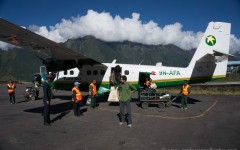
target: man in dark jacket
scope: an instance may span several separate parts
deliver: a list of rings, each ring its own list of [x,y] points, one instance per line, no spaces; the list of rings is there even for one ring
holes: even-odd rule
[[[43,86],[43,91],[44,95],[43,99],[44,107],[43,113],[44,119],[44,125],[49,126],[50,126],[50,107],[51,93],[51,89],[49,85],[49,83],[51,80],[52,79],[51,76],[47,76],[47,80],[44,81]]]

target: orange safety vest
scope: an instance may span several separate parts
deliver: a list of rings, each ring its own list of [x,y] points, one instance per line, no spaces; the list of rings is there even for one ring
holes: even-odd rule
[[[82,99],[82,94],[79,89],[78,89],[75,87],[73,87],[72,92],[72,94],[75,90],[76,94],[76,97],[77,101],[81,101]],[[73,103],[74,101],[74,99],[72,98]]]
[[[92,82],[89,86],[89,95],[91,96],[90,86],[92,86],[93,90],[93,94],[95,94],[92,96],[95,96],[97,92],[96,87]]]
[[[187,84],[185,87],[183,84],[182,89],[182,94],[186,96],[189,94],[188,91],[188,90],[190,86]]]
[[[7,84],[8,88],[8,93],[13,93],[15,90],[14,91],[15,87],[14,89],[15,85],[16,84]]]

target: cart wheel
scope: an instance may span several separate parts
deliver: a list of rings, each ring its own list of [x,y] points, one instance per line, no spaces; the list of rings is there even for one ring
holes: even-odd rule
[[[158,105],[159,108],[165,108],[165,104],[162,102],[161,101]]]
[[[142,102],[141,106],[143,109],[147,109],[149,105],[148,102]]]
[[[171,106],[171,102],[167,102],[169,103],[166,103],[166,107],[170,107]]]
[[[35,98],[37,97],[33,96],[32,95],[31,100],[35,101],[37,99]]]

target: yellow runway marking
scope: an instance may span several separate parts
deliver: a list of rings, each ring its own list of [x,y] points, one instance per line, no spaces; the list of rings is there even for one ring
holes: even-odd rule
[[[169,117],[157,115],[146,115],[139,113],[133,113],[131,114],[136,115],[148,117],[158,118],[165,119],[172,119],[176,120],[191,119],[195,119],[205,116],[218,102],[216,99],[215,102],[203,112],[200,114],[195,116],[185,117]],[[109,109],[105,108],[98,108],[101,110],[116,112],[120,112],[117,110]]]

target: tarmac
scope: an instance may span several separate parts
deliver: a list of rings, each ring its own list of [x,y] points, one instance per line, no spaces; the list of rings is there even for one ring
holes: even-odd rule
[[[125,122],[121,127],[118,119],[119,108],[118,104],[111,104],[103,101],[101,97],[98,97],[98,105],[97,109],[91,109],[87,106],[80,107],[84,115],[76,118],[73,114],[70,91],[54,91],[55,98],[51,102],[51,126],[44,126],[42,113],[43,109],[42,94],[42,88],[40,92],[40,99],[33,101],[26,101],[23,96],[26,85],[21,84],[17,84],[16,95],[17,104],[10,104],[8,95],[6,85],[0,84],[0,90],[0,150],[67,150],[116,150],[125,149],[148,150],[165,150],[196,149],[201,150],[206,149],[213,150],[217,149],[234,150],[240,149],[240,108],[240,96],[222,96],[200,95],[190,95],[188,109],[184,110],[180,109],[180,99],[175,100],[169,108],[159,109],[156,105],[152,105],[147,109],[142,109],[138,104],[137,93],[132,94],[133,98],[131,103],[132,111],[133,125],[130,129]]]

